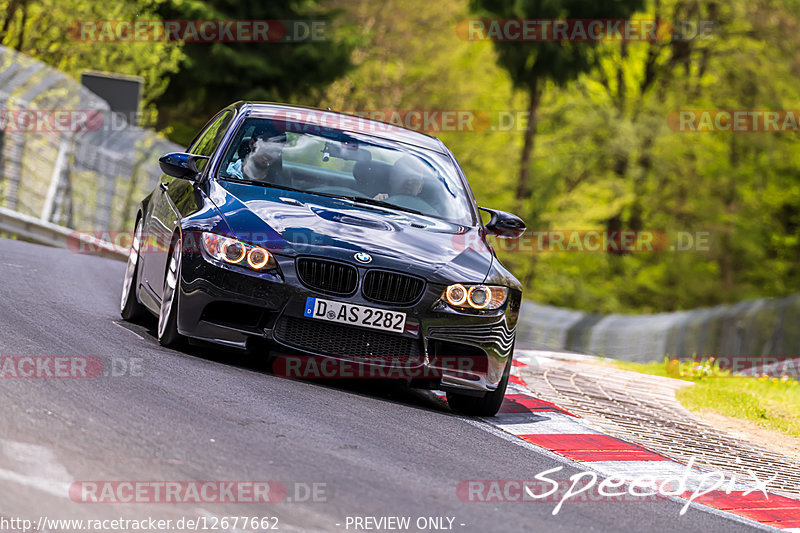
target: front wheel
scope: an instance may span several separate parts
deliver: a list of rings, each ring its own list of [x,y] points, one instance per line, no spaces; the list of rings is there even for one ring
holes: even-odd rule
[[[177,330],[177,317],[179,305],[182,249],[180,237],[175,242],[168,264],[159,314],[158,327],[158,340],[161,345],[167,347],[179,347],[185,339]]]
[[[482,397],[469,396],[448,391],[446,395],[449,406],[455,412],[469,416],[475,416],[490,417],[496,415],[502,404],[505,394],[512,364],[513,347],[512,353],[509,357],[500,382],[495,390],[487,393]]]
[[[141,253],[142,229],[142,220],[139,219],[136,225],[130,250],[123,284],[120,307],[122,318],[127,321],[135,321],[141,318],[147,314],[147,309],[137,300],[138,282],[138,273],[139,261]]]

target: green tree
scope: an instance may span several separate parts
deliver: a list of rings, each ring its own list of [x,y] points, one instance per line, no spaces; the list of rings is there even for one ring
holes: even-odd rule
[[[596,42],[534,41],[520,42],[496,40],[499,62],[510,74],[515,86],[526,92],[528,100],[527,112],[528,118],[521,155],[519,175],[516,187],[516,197],[519,204],[528,198],[531,192],[530,175],[530,159],[533,152],[538,120],[537,114],[546,82],[552,81],[562,86],[582,73],[588,71],[594,64],[593,48]],[[471,0],[471,4],[479,15],[497,19],[626,19],[637,9],[642,8],[643,0]]]
[[[491,119],[491,124],[482,123],[474,128],[453,128],[449,131],[427,132],[442,139],[457,157],[469,180],[479,204],[489,207],[507,208],[512,205],[514,174],[509,162],[514,160],[519,148],[519,140],[514,132],[500,132],[495,129],[499,112],[511,112],[522,104],[522,99],[514,91],[508,74],[497,65],[496,52],[490,42],[470,42],[460,38],[457,29],[460,22],[470,17],[467,0],[443,0],[433,3],[426,0],[388,0],[378,3],[368,0],[335,0],[329,5],[342,11],[341,22],[356,44],[353,54],[354,70],[330,85],[315,103],[320,106],[345,111],[468,111]]]
[[[144,20],[151,21],[159,19],[150,1],[122,0],[110,3],[93,0],[0,0],[0,29],[2,44],[34,57],[78,79],[82,71],[91,69],[143,77],[142,109],[148,117],[156,112],[155,101],[165,90],[169,74],[176,71],[182,56],[182,42],[124,42],[80,40],[80,34],[73,31],[79,21],[119,20],[123,21]]]
[[[316,20],[320,40],[310,38],[293,42],[203,42],[187,43],[184,49],[186,56],[177,73],[170,77],[167,89],[159,100],[161,126],[170,126],[172,139],[185,144],[191,140],[198,129],[219,109],[237,100],[262,100],[303,102],[347,71],[350,65],[351,43],[336,31],[333,25],[336,13],[311,0],[300,2],[241,2],[233,0],[205,0],[201,1],[167,0],[159,6],[158,13],[165,19],[196,20],[282,20],[304,21],[297,30],[311,29],[310,22]]]
[[[798,21],[797,3],[686,1],[650,1],[642,17],[680,21],[711,20],[713,31],[707,36],[677,35],[670,41],[650,43],[603,43],[598,46],[596,66],[542,101],[539,142],[540,154],[532,168],[538,179],[533,201],[545,224],[553,228],[594,228],[611,226],[665,230],[674,238],[678,232],[710,232],[709,250],[647,254],[540,254],[535,262],[520,262],[519,272],[532,270],[530,287],[540,301],[597,311],[654,311],[684,309],[765,296],[781,296],[800,290],[798,227],[800,222],[800,170],[796,133],[683,132],[670,129],[667,118],[680,109],[793,109],[800,95],[796,82],[800,69],[796,59],[800,41],[792,29]]]

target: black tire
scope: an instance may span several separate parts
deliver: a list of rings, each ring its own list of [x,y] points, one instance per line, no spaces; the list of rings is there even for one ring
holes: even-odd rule
[[[505,394],[512,364],[512,356],[509,356],[502,378],[496,390],[491,392],[487,392],[483,397],[470,396],[451,392],[446,393],[448,405],[454,412],[468,416],[489,417],[495,416],[501,407]]]
[[[142,320],[148,313],[147,309],[138,301],[138,273],[141,254],[142,221],[138,218],[135,228],[130,251],[124,280],[120,305],[121,309],[120,313],[123,320],[134,322]]]
[[[179,236],[174,242],[167,265],[158,324],[158,341],[163,347],[176,348],[182,346],[187,339],[177,331],[177,318],[180,301],[180,289],[182,246]],[[174,279],[174,286],[170,286],[170,282]]]

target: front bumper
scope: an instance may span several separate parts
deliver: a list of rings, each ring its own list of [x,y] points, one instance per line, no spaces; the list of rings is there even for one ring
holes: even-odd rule
[[[338,359],[368,366],[395,365],[402,357],[404,367],[413,370],[410,376],[435,376],[441,389],[479,395],[494,390],[501,380],[507,362],[512,353],[517,314],[508,302],[498,311],[467,313],[453,310],[439,300],[445,286],[427,282],[423,296],[414,305],[404,306],[381,305],[362,297],[360,283],[367,268],[354,264],[359,272],[359,284],[354,294],[346,297],[328,295],[308,288],[297,277],[294,257],[275,255],[280,272],[260,273],[218,262],[201,253],[188,253],[183,256],[177,326],[180,333],[191,338],[237,348],[247,348],[260,341],[269,341],[273,352]],[[354,304],[405,312],[407,316],[405,330],[400,334],[338,324],[304,317],[306,297],[343,301]]]

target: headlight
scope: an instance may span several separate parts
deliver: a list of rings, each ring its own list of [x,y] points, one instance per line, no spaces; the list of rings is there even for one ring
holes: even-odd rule
[[[212,258],[231,264],[247,266],[254,270],[260,271],[270,268],[276,268],[276,264],[274,258],[266,249],[256,246],[250,245],[236,239],[212,233],[204,232],[202,236],[203,248]]]
[[[508,288],[499,286],[475,285],[469,285],[455,284],[447,287],[442,297],[451,307],[463,309],[492,310],[500,308],[505,303],[508,293]]]

